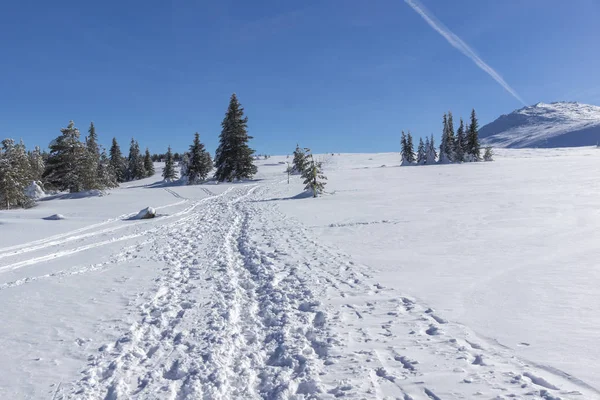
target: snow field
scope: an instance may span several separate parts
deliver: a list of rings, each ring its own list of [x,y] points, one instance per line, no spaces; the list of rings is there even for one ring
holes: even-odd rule
[[[44,226],[46,238],[19,236],[0,251],[0,318],[11,322],[0,326],[0,344],[6,351],[0,363],[0,398],[109,399],[297,399],[322,398],[426,400],[464,398],[600,399],[595,387],[593,335],[599,314],[593,309],[596,293],[592,259],[597,222],[595,182],[585,173],[597,163],[590,149],[566,151],[505,151],[495,163],[397,168],[398,154],[329,156],[326,160],[327,191],[334,193],[318,199],[297,197],[302,185],[296,176],[288,186],[280,156],[260,163],[257,181],[241,184],[160,187],[148,179],[135,188],[116,190],[100,199],[75,199],[68,208],[63,199],[44,202],[36,212],[47,215],[61,211],[68,219],[64,221],[27,220],[28,229]],[[104,200],[102,221],[77,222],[87,201]],[[0,214],[0,232],[10,232],[30,210]],[[145,205],[160,206],[157,219],[142,221],[124,221]],[[131,200],[128,211],[118,207],[124,191]],[[561,282],[573,292],[555,293]],[[571,260],[568,270],[560,268],[567,258]],[[71,222],[71,231],[57,224]]]

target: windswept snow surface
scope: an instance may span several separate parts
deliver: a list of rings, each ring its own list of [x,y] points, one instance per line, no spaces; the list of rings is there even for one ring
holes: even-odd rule
[[[163,185],[152,179],[127,184],[101,197],[46,200],[33,209],[0,212],[0,320],[0,398],[81,399],[302,399],[314,398],[383,399],[599,399],[600,350],[596,343],[600,331],[598,247],[600,237],[599,186],[592,172],[600,166],[600,152],[590,149],[501,150],[493,163],[398,168],[398,154],[324,156],[329,194],[317,199],[298,197],[303,184],[296,175],[289,186],[279,156],[260,163],[257,180],[234,184],[190,186]],[[149,220],[130,220],[146,204],[155,204],[160,217]],[[67,219],[54,224],[38,217],[61,212]]]

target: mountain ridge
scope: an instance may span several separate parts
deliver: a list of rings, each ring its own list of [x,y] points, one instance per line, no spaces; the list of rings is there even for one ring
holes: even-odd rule
[[[572,147],[594,145],[600,140],[600,106],[585,104],[577,102],[569,102],[564,101],[548,103],[539,102],[531,106],[524,107],[507,114],[502,115],[494,121],[482,127],[479,132],[483,144],[495,147],[516,148],[539,147],[545,148],[556,147]]]

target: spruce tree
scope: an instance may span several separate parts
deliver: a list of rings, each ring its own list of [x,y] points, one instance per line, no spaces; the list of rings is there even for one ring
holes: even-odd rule
[[[121,183],[126,181],[126,163],[124,159],[119,146],[117,142],[116,138],[113,138],[111,147],[109,152],[110,166],[116,178],[117,182]]]
[[[426,163],[430,165],[435,164],[437,156],[433,134],[432,134],[430,139],[428,142],[427,150]]]
[[[322,181],[327,179],[322,171],[322,162],[315,162],[313,156],[307,148],[307,164],[305,170],[303,171],[302,178],[304,178],[305,190],[310,191],[315,198],[319,195],[323,193],[326,183]]]
[[[80,132],[75,126],[73,121],[70,121],[68,127],[61,129],[61,135],[59,136],[50,143],[50,151],[43,176],[43,179],[52,187],[59,190],[67,190],[72,193],[81,191],[86,189],[84,185],[84,180],[87,150],[84,144],[80,142]]]
[[[100,151],[97,139],[98,139],[93,122],[92,122],[88,131],[89,135],[85,138],[86,150],[82,174],[83,186],[85,190],[96,189],[102,189],[102,188],[99,182],[99,173]]]
[[[6,139],[2,141],[2,149],[0,152],[0,208],[10,209],[20,207],[25,207],[31,205],[30,199],[26,196],[25,189],[31,182],[31,165],[24,145],[22,141],[16,145],[12,139]]]
[[[200,142],[199,135],[196,131],[192,145],[190,145],[190,149],[186,166],[185,176],[187,177],[187,184],[198,184],[206,179],[212,167],[212,160],[210,160],[210,155],[206,152],[204,144]]]
[[[464,131],[464,123],[461,117],[460,120],[460,124],[457,132],[454,150],[455,162],[464,162],[465,158],[466,139]]]
[[[222,124],[222,130],[220,136],[220,143],[216,153],[215,160],[216,170],[215,177],[219,182],[246,179],[250,178],[257,173],[257,169],[253,162],[253,157],[254,151],[248,145],[248,141],[253,138],[247,134],[247,126],[248,118],[244,116],[243,108],[234,93],[231,97],[228,109]]]
[[[103,188],[111,188],[118,187],[117,177],[113,168],[112,168],[110,159],[107,156],[104,149],[100,155],[100,160],[98,166],[98,179],[99,185]]]
[[[301,149],[297,143],[297,146],[293,154],[293,164],[292,168],[294,173],[302,174],[306,167],[307,161],[307,156],[305,150]]]
[[[408,153],[407,154],[409,163],[414,163],[416,159],[414,151],[413,139],[411,134],[409,130],[408,132],[406,141]]]
[[[404,165],[409,163],[409,159],[408,142],[407,137],[404,131],[402,131],[401,134],[401,164]]]
[[[417,153],[417,164],[422,165],[426,163],[426,144],[424,143],[422,138],[420,138],[419,141]]]
[[[144,158],[144,168],[146,175],[146,177],[150,177],[154,175],[155,171],[151,155],[148,148],[146,148]]]
[[[483,157],[483,160],[486,161],[493,161],[493,151],[491,146],[487,146],[486,145],[485,150]]]
[[[132,138],[129,151],[127,173],[127,180],[136,180],[144,178],[146,176],[146,172],[144,166],[144,160],[140,152],[139,145],[137,141]]]
[[[163,175],[162,173],[163,179],[167,182],[171,182],[177,179],[177,174],[175,170],[174,159],[172,151],[169,145],[165,158],[165,166],[163,170]]]
[[[35,146],[34,150],[30,152],[29,157],[30,164],[31,168],[31,178],[33,181],[40,182],[42,181],[42,177],[45,167],[45,163],[44,158],[39,146]]]
[[[480,149],[480,145],[478,135],[478,122],[474,108],[471,114],[469,127],[467,133],[467,154],[471,161],[481,161]]]

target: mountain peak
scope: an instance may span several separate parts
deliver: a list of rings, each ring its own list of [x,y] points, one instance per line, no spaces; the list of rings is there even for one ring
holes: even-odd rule
[[[549,103],[540,102],[531,106],[527,106],[500,117],[491,123],[484,126],[480,129],[480,135],[483,143],[497,147],[510,147],[514,148],[529,147],[563,147],[595,145],[600,138],[600,106],[571,102],[562,101]]]

